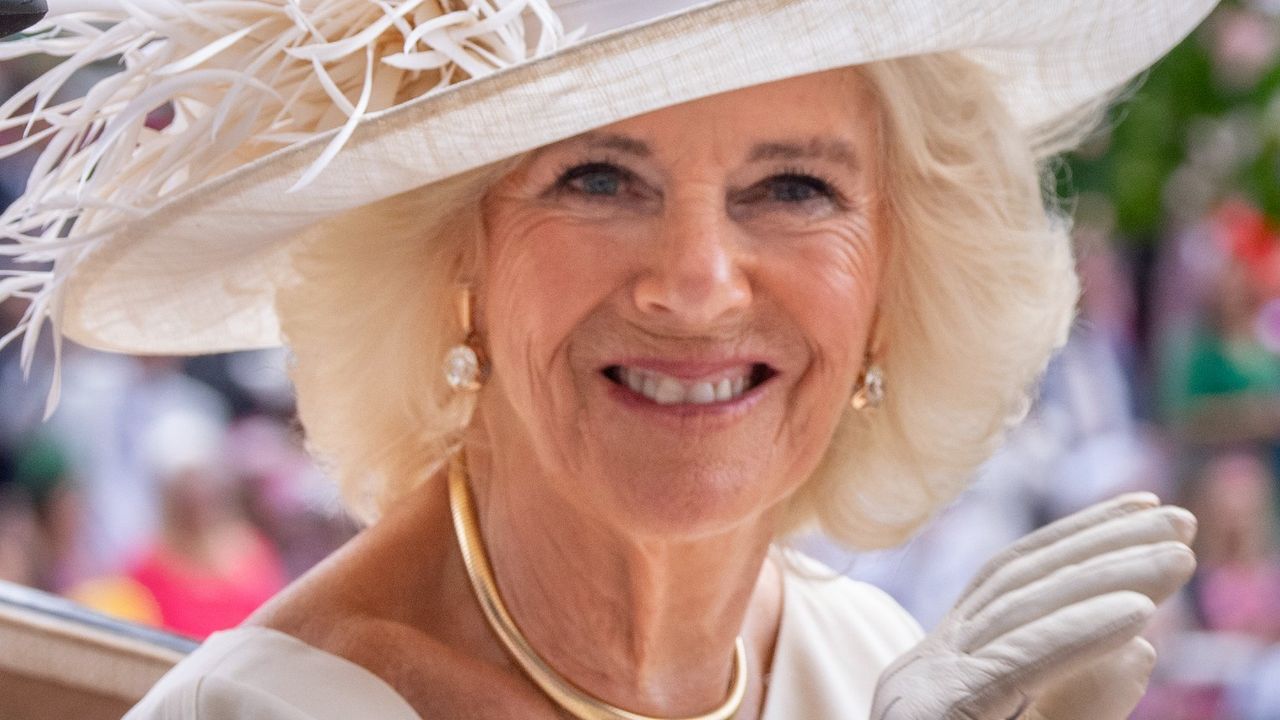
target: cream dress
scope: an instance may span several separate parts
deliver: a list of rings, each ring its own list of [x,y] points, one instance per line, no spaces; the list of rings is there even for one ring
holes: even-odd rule
[[[421,717],[385,682],[361,666],[308,645],[284,633],[260,627],[244,627],[216,633],[165,676],[123,720],[353,720],[445,720]],[[883,668],[922,638],[920,626],[889,596],[872,586],[842,577],[812,559],[788,552],[784,566],[782,617],[765,702],[764,720],[855,720],[868,717],[876,679]]]

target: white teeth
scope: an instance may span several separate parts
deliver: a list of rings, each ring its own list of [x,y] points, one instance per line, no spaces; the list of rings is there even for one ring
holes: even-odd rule
[[[659,404],[668,405],[681,403],[692,404],[707,404],[731,400],[743,394],[747,388],[749,380],[745,372],[735,377],[724,377],[717,380],[687,382],[659,373],[620,367],[618,371],[618,379],[633,391],[646,397]]]
[[[706,382],[700,382],[694,384],[688,392],[686,397],[689,402],[697,404],[706,404],[716,401],[716,390],[712,383]]]
[[[621,375],[628,387],[638,393],[643,391],[644,379],[640,374],[632,372],[629,369],[621,368]]]
[[[656,392],[652,398],[660,404],[674,404],[685,400],[686,393],[684,388],[680,382],[672,378],[666,377],[662,377],[658,379]]]

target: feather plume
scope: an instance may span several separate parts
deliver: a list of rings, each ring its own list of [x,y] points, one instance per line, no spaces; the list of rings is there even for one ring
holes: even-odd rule
[[[20,325],[0,339],[0,348],[21,338],[23,371],[29,373],[41,329],[51,324],[57,346],[63,285],[80,260],[104,239],[158,203],[281,147],[336,130],[321,154],[298,179],[294,191],[311,183],[340,151],[364,116],[445,87],[552,51],[572,41],[546,0],[116,0],[110,3],[87,1],[75,12],[50,16],[15,41],[0,43],[0,60],[43,54],[64,60],[0,106],[0,129],[24,127],[24,138],[0,149],[0,158],[45,142],[23,195],[0,215],[0,254],[17,267],[0,273],[0,302],[13,296],[29,301]],[[106,62],[115,62],[121,69],[97,83],[83,98],[54,103],[54,99],[77,71]],[[174,118],[159,129],[149,122],[156,110],[170,109]],[[47,413],[57,406],[57,360]]]

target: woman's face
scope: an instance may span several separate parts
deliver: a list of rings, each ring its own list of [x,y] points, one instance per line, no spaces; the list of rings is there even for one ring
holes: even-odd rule
[[[886,247],[877,188],[877,113],[868,90],[851,70],[827,72],[745,89],[650,113],[538,150],[492,189],[483,204],[487,244],[477,289],[480,328],[494,371],[480,398],[479,415],[498,464],[539,468],[538,476],[563,498],[609,521],[665,536],[711,532],[759,516],[802,485],[821,458],[863,366]]]

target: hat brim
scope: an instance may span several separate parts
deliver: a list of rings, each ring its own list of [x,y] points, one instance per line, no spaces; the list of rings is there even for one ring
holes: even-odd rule
[[[192,354],[274,346],[282,342],[273,302],[276,285],[288,280],[290,248],[326,218],[409,190],[458,180],[470,170],[636,115],[713,94],[828,69],[917,54],[959,51],[992,71],[1010,113],[1030,135],[1115,90],[1172,48],[1208,14],[1217,0],[1162,0],[1011,3],[1004,0],[716,0],[677,14],[596,37],[551,54],[366,117],[318,179],[299,191],[288,192],[328,143],[328,134],[284,148],[166,201],[104,241],[76,265],[67,282],[59,319],[62,333],[82,344],[112,351],[157,354]]]

